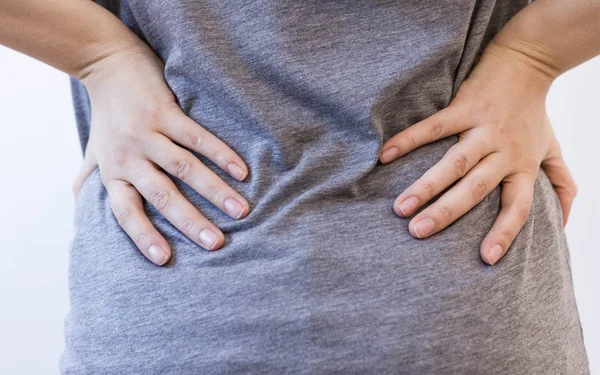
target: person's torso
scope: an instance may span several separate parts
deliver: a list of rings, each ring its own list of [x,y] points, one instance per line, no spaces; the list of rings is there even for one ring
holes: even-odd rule
[[[334,196],[352,197],[356,199],[387,196],[418,177],[457,140],[451,137],[386,166],[377,163],[382,143],[393,135],[446,106],[467,74],[484,45],[509,18],[528,3],[523,0],[501,2],[468,0],[458,1],[389,0],[353,1],[192,1],[129,0],[99,2],[117,15],[156,51],[165,63],[165,77],[185,113],[232,147],[248,163],[250,175],[246,182],[238,183],[200,154],[200,159],[249,200],[265,217],[287,205],[314,202]],[[86,141],[89,118],[80,110],[78,121],[83,147]],[[76,102],[85,102],[83,89],[75,89]],[[211,204],[197,196],[198,203],[204,206]],[[219,221],[214,212],[209,209],[213,219]]]
[[[164,373],[389,373],[399,369],[408,373],[527,373],[563,368],[565,373],[581,373],[585,362],[568,273],[568,257],[559,204],[548,179],[542,172],[537,181],[531,216],[504,259],[491,269],[481,261],[478,247],[497,216],[500,206],[500,187],[442,232],[420,241],[407,231],[408,221],[392,212],[393,199],[437,162],[457,140],[456,135],[422,147],[387,165],[377,163],[383,141],[446,106],[487,42],[528,1],[458,0],[305,0],[224,1],[220,0],[130,0],[102,2],[155,50],[165,63],[165,77],[185,113],[232,147],[249,164],[250,176],[239,183],[202,156],[198,157],[250,202],[251,212],[241,220],[233,220],[181,182],[177,185],[189,200],[227,235],[225,246],[215,253],[201,250],[151,207],[146,207],[152,221],[170,243],[174,254],[168,266],[159,269],[144,258],[117,224],[97,170],[86,181],[78,197],[70,271],[72,311],[68,324],[69,345],[62,368],[78,369],[90,364],[117,363],[130,371],[145,372],[149,352],[158,346]],[[73,80],[73,90],[82,146],[86,144],[89,127],[89,104],[83,87]],[[568,353],[564,342],[575,342],[568,364],[552,353]]]

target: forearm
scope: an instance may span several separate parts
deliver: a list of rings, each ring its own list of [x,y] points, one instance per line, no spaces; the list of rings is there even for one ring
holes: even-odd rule
[[[1,0],[0,4],[0,44],[29,55],[79,79],[86,77],[91,72],[94,63],[117,52],[133,48],[144,49],[149,48],[115,16],[100,6],[89,0]]]
[[[499,45],[525,55],[534,67],[553,78],[595,56],[600,54],[600,0],[578,0],[574,1],[556,0],[536,0],[511,19],[495,37],[492,44]]]

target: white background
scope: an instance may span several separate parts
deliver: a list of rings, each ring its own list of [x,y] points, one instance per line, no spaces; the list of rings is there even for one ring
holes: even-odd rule
[[[23,55],[0,47],[0,368],[0,374],[58,374],[57,361],[63,349],[63,322],[68,309],[67,263],[69,242],[73,233],[71,183],[82,159],[75,126],[67,75]],[[566,230],[571,251],[574,283],[592,374],[600,374],[600,301],[598,289],[600,285],[600,246],[598,242],[600,231],[600,202],[597,195],[600,190],[600,58],[596,58],[566,73],[555,82],[548,99],[548,111],[568,163],[580,189]]]

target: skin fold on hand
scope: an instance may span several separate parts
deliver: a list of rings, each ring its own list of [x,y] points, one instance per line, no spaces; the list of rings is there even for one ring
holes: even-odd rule
[[[240,157],[228,146],[182,112],[164,78],[164,65],[154,51],[113,14],[95,2],[76,0],[2,0],[0,4],[0,43],[44,62],[80,80],[85,86],[90,97],[92,117],[90,138],[86,147],[83,165],[73,185],[73,191],[76,198],[88,175],[97,168],[108,193],[111,207],[119,224],[147,258],[156,264],[162,265],[169,261],[171,254],[170,246],[149,220],[143,209],[143,197],[151,204],[172,224],[193,241],[207,250],[217,250],[224,245],[224,235],[215,225],[207,220],[177,189],[169,174],[178,178],[236,220],[245,217],[249,211],[248,202],[205,165],[188,149],[203,155],[234,178],[242,182],[248,174],[248,168]]]
[[[97,168],[109,195],[111,206],[119,223],[147,258],[157,264],[165,264],[172,254],[168,243],[153,226],[143,210],[143,197],[188,237],[206,249],[216,250],[224,244],[224,235],[183,197],[167,174],[177,177],[235,219],[244,218],[249,212],[248,202],[199,161],[187,148],[205,156],[236,179],[243,181],[249,172],[247,166],[234,151],[182,112],[164,80],[163,65],[154,52],[115,16],[94,2],[75,0],[2,0],[0,4],[0,43],[44,62],[82,81],[89,93],[92,106],[92,127],[84,162],[73,188],[76,196],[87,176]],[[447,108],[394,136],[384,144],[381,162],[390,162],[420,146],[457,133],[460,141],[449,150],[444,158],[396,199],[393,207],[400,216],[409,216],[455,181],[455,186],[410,221],[409,230],[416,237],[423,238],[443,229],[479,202],[498,184],[502,184],[502,211],[481,246],[482,259],[492,265],[504,255],[528,216],[533,194],[533,183],[541,165],[553,184],[560,200],[565,224],[577,189],[564,162],[545,110],[545,96],[554,77],[600,53],[600,1],[536,0],[522,10],[502,28]]]
[[[143,197],[151,204],[172,224],[190,239],[207,250],[217,250],[224,245],[224,234],[197,210],[179,191],[167,173],[178,178],[234,219],[244,218],[249,212],[249,203],[184,147],[205,156],[236,179],[242,181],[248,176],[248,169],[243,160],[228,146],[182,112],[164,79],[162,62],[150,49],[142,48],[121,51],[101,60],[88,69],[88,74],[81,78],[89,93],[92,110],[91,134],[86,149],[84,163],[73,185],[73,191],[76,199],[84,181],[97,167],[103,183],[107,190],[112,210],[119,224],[147,258],[156,264],[163,265],[170,259],[171,251],[168,243],[152,224],[143,209]]]
[[[533,200],[534,184],[540,167],[544,169],[555,188],[561,204],[565,226],[577,188],[565,164],[546,112],[545,103],[547,93],[554,78],[550,69],[543,69],[530,57],[491,41],[468,78],[464,81],[448,107],[402,131],[384,143],[380,157],[381,163],[389,163],[423,145],[453,135],[458,135],[458,142],[447,151],[443,158],[394,200],[394,210],[400,217],[408,217],[452,184],[457,183],[434,202],[410,220],[409,231],[415,238],[425,238],[444,229],[479,203],[501,183],[501,210],[491,229],[481,244],[480,251],[483,261],[490,265],[497,263],[505,254],[528,218]]]

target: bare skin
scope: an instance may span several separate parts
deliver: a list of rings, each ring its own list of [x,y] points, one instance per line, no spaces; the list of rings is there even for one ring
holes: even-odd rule
[[[126,50],[110,56],[96,63],[95,71],[82,79],[88,91],[92,105],[92,117],[91,132],[82,168],[74,184],[75,196],[88,175],[97,167],[108,193],[112,210],[120,225],[147,257],[158,265],[169,261],[170,249],[166,240],[153,226],[143,210],[142,197],[155,207],[165,218],[190,239],[207,250],[216,250],[224,245],[224,234],[207,219],[181,194],[165,172],[178,178],[234,219],[244,218],[249,213],[249,204],[245,199],[191,153],[178,145],[186,147],[208,157],[212,162],[238,180],[242,181],[248,176],[248,170],[243,160],[227,145],[184,114],[178,106],[172,93],[164,81],[162,62],[152,53]]]
[[[396,198],[393,208],[399,216],[408,217],[452,184],[457,183],[432,204],[413,217],[409,223],[409,231],[415,238],[425,238],[442,230],[467,212],[486,197],[498,184],[502,184],[501,204],[502,208],[493,226],[481,244],[480,251],[482,259],[490,265],[497,263],[505,254],[528,218],[533,200],[534,183],[541,166],[553,185],[561,203],[564,225],[566,225],[577,188],[566,166],[546,112],[545,101],[550,85],[560,74],[600,53],[600,1],[585,1],[537,0],[510,20],[488,45],[470,75],[463,83],[449,106],[392,137],[382,147],[381,162],[388,163],[425,144],[453,135],[458,135],[459,142],[451,147],[442,159]]]
[[[205,156],[236,179],[242,181],[248,176],[248,169],[242,158],[229,147],[182,112],[164,79],[164,67],[159,57],[112,14],[91,1],[75,0],[5,0],[0,3],[0,42],[49,64],[79,79],[85,86],[90,96],[92,111],[92,126],[84,162],[72,189],[77,196],[83,182],[95,168],[99,168],[101,179],[107,190],[112,209],[120,225],[146,257],[157,265],[163,265],[170,259],[171,251],[169,244],[150,222],[143,209],[143,197],[177,228],[194,242],[207,250],[217,250],[224,245],[224,234],[208,220],[180,193],[167,173],[178,177],[216,206],[235,219],[244,218],[249,212],[249,203],[180,144]]]
[[[222,232],[181,195],[167,174],[175,175],[236,220],[249,214],[249,203],[180,144],[205,156],[236,179],[243,181],[248,174],[248,167],[232,149],[185,115],[177,105],[164,79],[163,64],[156,54],[113,15],[93,2],[81,0],[3,0],[0,4],[0,43],[38,59],[77,78],[87,87],[92,106],[92,130],[83,165],[73,187],[75,196],[88,175],[97,167],[109,195],[111,207],[119,223],[143,254],[156,264],[163,265],[171,258],[170,245],[153,226],[143,210],[142,201],[146,199],[186,236],[207,250],[217,250],[225,244]],[[510,21],[489,46],[449,107],[396,135],[384,144],[381,162],[391,162],[419,146],[458,133],[460,141],[442,160],[396,199],[394,206],[399,215],[408,216],[455,180],[460,182],[431,206],[414,217],[409,224],[409,231],[420,239],[442,230],[484,198],[499,183],[503,183],[502,212],[481,246],[482,258],[489,264],[495,264],[507,250],[527,218],[533,194],[533,182],[541,164],[552,181],[560,198],[566,222],[576,187],[565,165],[545,112],[544,99],[552,80],[561,73],[599,53],[600,39],[600,2],[585,1],[538,0]],[[418,196],[418,202],[410,207],[402,204],[411,196]],[[433,228],[426,234],[426,218],[433,219]]]

